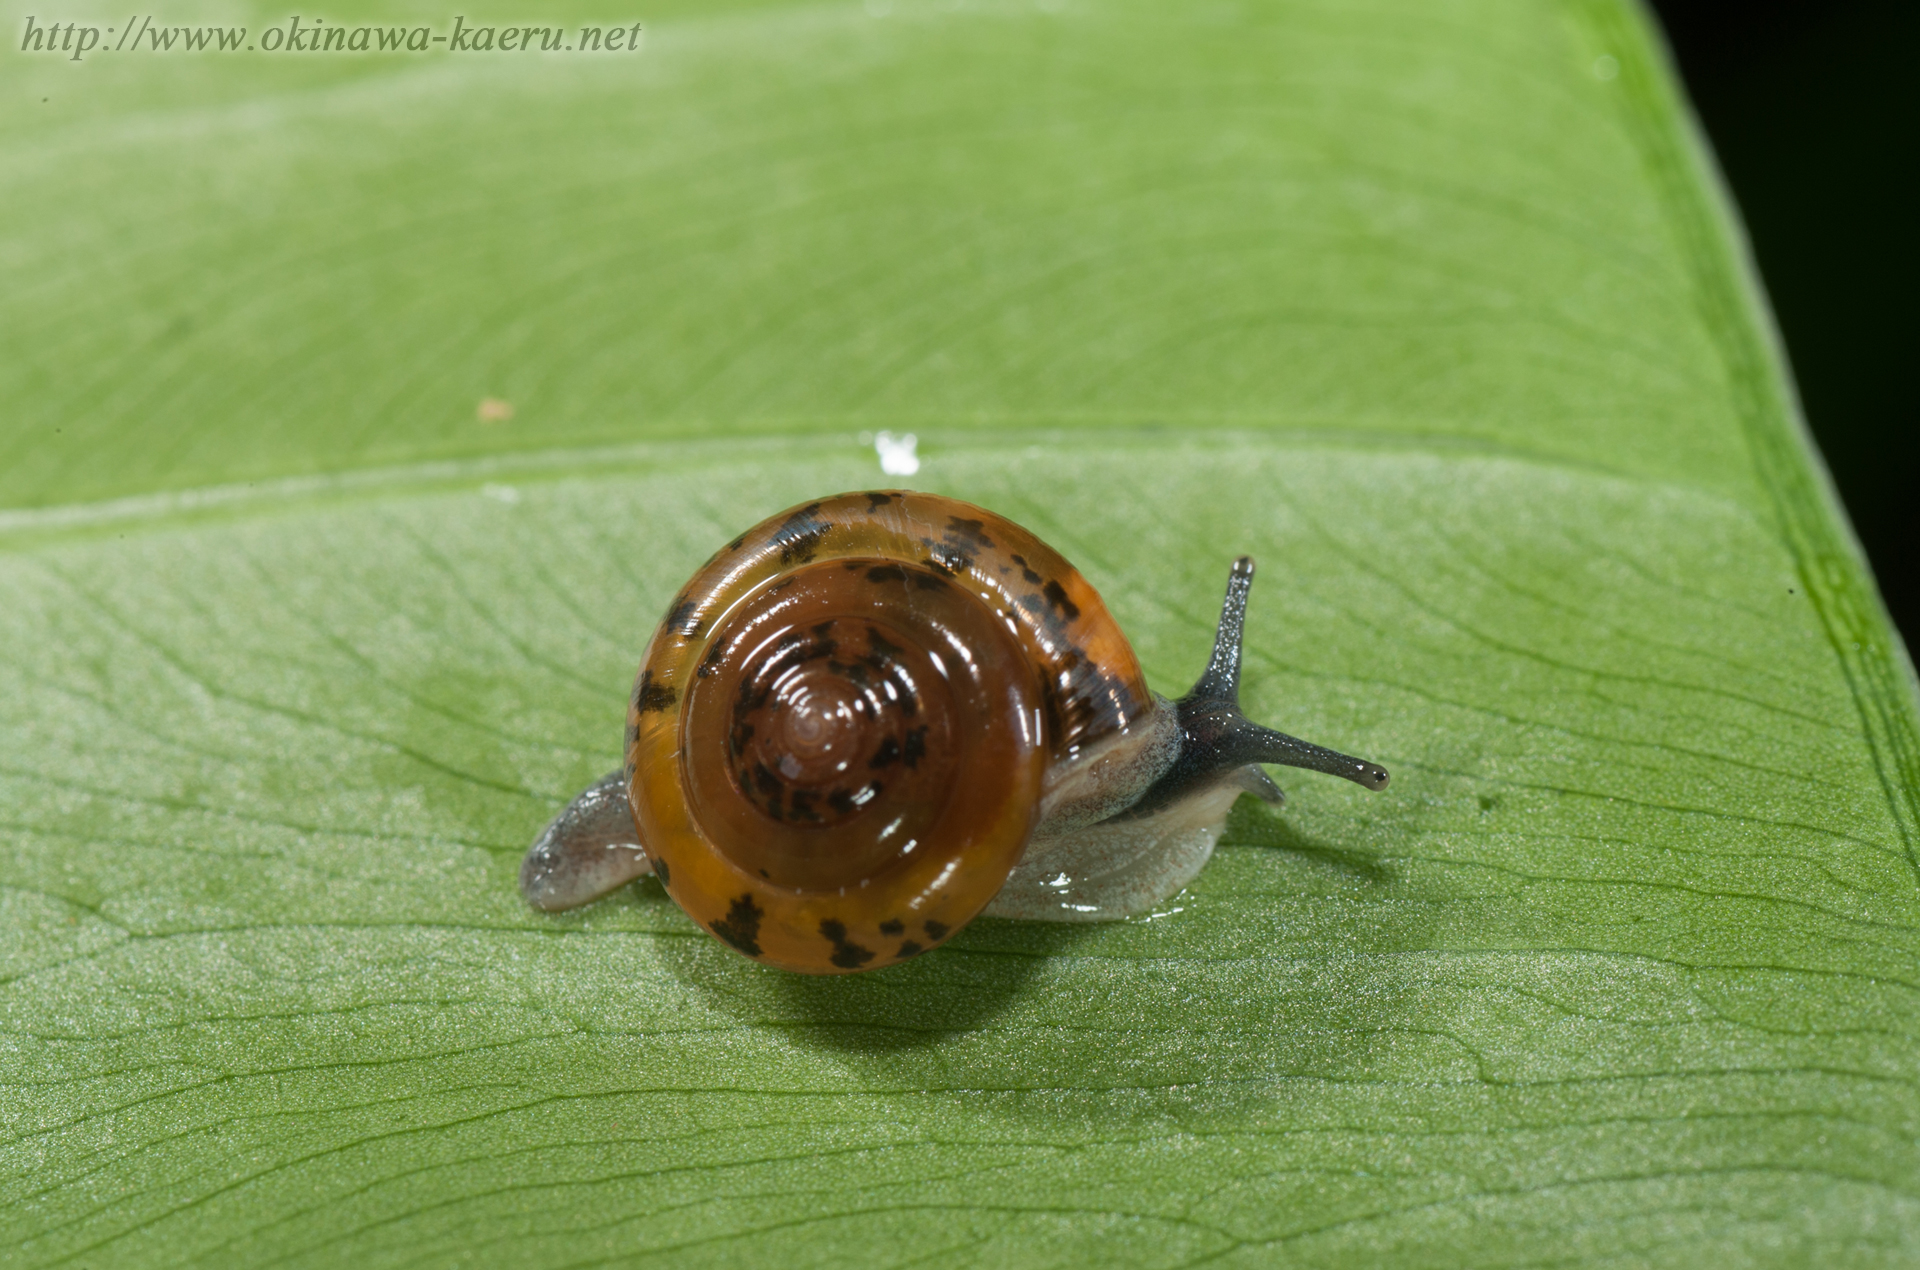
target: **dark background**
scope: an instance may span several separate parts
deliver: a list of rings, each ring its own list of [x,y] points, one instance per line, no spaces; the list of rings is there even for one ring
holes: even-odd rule
[[[1652,0],[1742,215],[1787,348],[1806,415],[1874,569],[1885,601],[1910,650],[1920,650],[1920,585],[1914,558],[1920,527],[1919,419],[1915,407],[1915,238],[1920,232],[1913,177],[1920,167],[1913,84],[1920,79],[1920,2],[1751,0]]]

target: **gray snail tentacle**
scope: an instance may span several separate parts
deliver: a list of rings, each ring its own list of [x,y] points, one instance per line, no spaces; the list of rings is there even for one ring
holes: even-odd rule
[[[1376,791],[1386,788],[1391,775],[1376,763],[1328,749],[1257,724],[1240,712],[1239,681],[1245,613],[1254,570],[1252,557],[1242,556],[1232,566],[1212,657],[1191,691],[1174,704],[1184,739],[1179,757],[1156,783],[1116,818],[1137,818],[1158,814],[1177,802],[1235,776],[1251,791],[1276,804],[1284,799],[1281,790],[1260,772],[1239,777],[1240,770],[1259,763],[1298,767],[1339,776]]]

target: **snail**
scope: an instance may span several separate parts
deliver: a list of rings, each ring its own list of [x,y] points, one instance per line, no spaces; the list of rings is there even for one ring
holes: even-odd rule
[[[1284,795],[1258,764],[1312,768],[1379,790],[1390,780],[1384,768],[1256,725],[1237,708],[1242,629],[1254,565],[1246,556],[1233,563],[1211,660],[1191,692],[1174,702],[1150,692],[1134,652],[1094,588],[1062,556],[1016,523],[958,500],[922,493],[881,490],[823,498],[771,518],[724,546],[676,595],[646,649],[628,708],[625,766],[589,786],[540,833],[520,868],[524,898],[540,910],[572,909],[650,872],[698,925],[747,957],[795,972],[830,974],[882,968],[934,948],[977,915],[1056,921],[1109,920],[1150,909],[1192,881],[1210,856],[1232,803],[1245,791],[1277,805]]]

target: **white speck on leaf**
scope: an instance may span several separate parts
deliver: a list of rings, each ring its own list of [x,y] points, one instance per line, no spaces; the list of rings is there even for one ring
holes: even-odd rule
[[[874,436],[873,445],[878,455],[882,471],[889,475],[913,475],[919,470],[920,462],[916,454],[917,438],[915,434],[909,433],[897,436],[889,431],[881,431]]]

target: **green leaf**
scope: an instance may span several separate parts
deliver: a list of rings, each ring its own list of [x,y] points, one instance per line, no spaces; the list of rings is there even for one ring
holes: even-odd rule
[[[1645,18],[1610,0],[1375,5],[873,0],[873,4],[684,6],[564,20],[649,21],[640,55],[224,56],[0,53],[0,403],[0,1264],[24,1266],[271,1265],[1910,1265],[1920,1254],[1920,743],[1913,680],[1803,433],[1741,245]],[[680,580],[735,531],[804,496],[885,482],[861,431],[917,432],[923,486],[991,505],[1054,541],[1105,593],[1162,691],[1198,672],[1230,555],[1257,555],[1246,700],[1257,718],[1389,765],[1385,794],[1295,773],[1283,813],[1243,803],[1208,870],[1152,918],[1084,929],[979,921],[934,955],[880,973],[823,981],[765,971],[700,934],[651,882],[557,919],[520,904],[517,856],[560,802],[614,762],[638,649]],[[329,13],[328,22],[451,23],[416,7]],[[208,5],[165,20],[284,23],[277,11]]]

